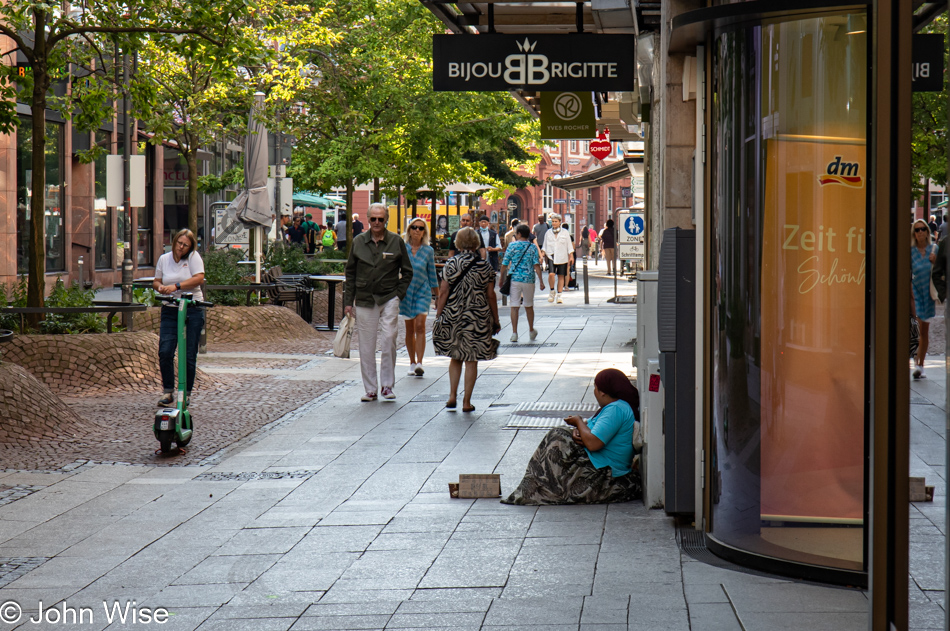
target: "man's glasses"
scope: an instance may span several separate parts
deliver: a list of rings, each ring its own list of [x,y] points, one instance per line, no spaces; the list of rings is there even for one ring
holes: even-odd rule
[[[918,227],[914,229],[914,231],[915,233],[920,232],[926,232],[930,229],[923,227]]]
[[[367,220],[372,223],[381,223],[385,222],[385,218],[371,217]]]
[[[426,229],[425,226],[415,225],[411,226],[410,225],[410,230],[414,230],[423,231]]]

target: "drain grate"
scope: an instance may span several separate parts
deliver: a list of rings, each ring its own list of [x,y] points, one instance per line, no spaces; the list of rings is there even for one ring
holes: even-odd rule
[[[319,472],[315,470],[297,470],[299,471],[281,472],[211,472],[198,475],[192,480],[199,481],[210,481],[214,482],[223,481],[242,481],[265,480],[290,479],[297,479],[308,478]]]
[[[504,429],[547,429],[566,426],[563,421],[566,416],[577,415],[584,417],[590,417],[600,409],[600,405],[575,402],[536,402],[534,403],[522,403],[512,412]]]
[[[39,567],[49,560],[47,557],[0,557],[0,588],[4,587],[24,576],[31,571]]]
[[[922,396],[918,395],[911,395],[910,400],[910,405],[934,405],[934,403],[928,399]]]
[[[548,348],[556,346],[558,344],[555,342],[547,342],[543,343],[530,342],[526,343],[508,343],[499,345],[500,348]]]
[[[414,397],[409,402],[444,402],[448,400],[448,393],[442,394],[421,394]],[[476,394],[471,397],[474,400],[490,400],[496,398],[497,395],[485,394]],[[460,401],[464,393],[459,393],[458,398]]]
[[[704,533],[693,528],[686,526],[677,526],[677,537],[681,550],[690,557],[695,560],[711,566],[755,576],[775,578],[774,575],[738,565],[717,556],[706,547]]]

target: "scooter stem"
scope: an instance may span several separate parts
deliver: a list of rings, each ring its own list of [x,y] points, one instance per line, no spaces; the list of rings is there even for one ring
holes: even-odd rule
[[[180,394],[177,407],[181,411],[185,411],[185,404],[187,381],[187,373],[186,328],[187,309],[190,301],[182,296],[179,300],[178,314],[178,389]]]

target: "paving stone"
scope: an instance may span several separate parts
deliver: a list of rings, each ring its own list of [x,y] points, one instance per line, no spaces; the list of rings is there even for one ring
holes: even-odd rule
[[[218,583],[250,583],[279,560],[280,555],[210,556],[175,581],[175,585],[198,585]]]
[[[494,625],[558,625],[571,624],[575,626],[579,624],[583,601],[583,597],[568,596],[558,599],[498,599],[493,602],[483,623],[487,626]]]

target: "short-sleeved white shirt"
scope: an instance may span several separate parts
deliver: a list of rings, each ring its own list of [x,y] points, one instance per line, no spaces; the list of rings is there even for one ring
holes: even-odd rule
[[[161,284],[168,285],[186,281],[197,274],[204,273],[203,261],[197,252],[193,252],[187,257],[176,262],[171,251],[160,256],[155,269],[155,278],[160,280]],[[201,286],[187,290],[193,294],[193,298],[200,301],[204,299]],[[175,291],[171,295],[175,297],[180,297],[182,291]]]
[[[569,232],[561,227],[556,234],[554,228],[550,229],[546,232],[543,245],[543,249],[546,255],[552,260],[554,264],[561,264],[568,263],[570,254],[573,250],[571,238]]]

